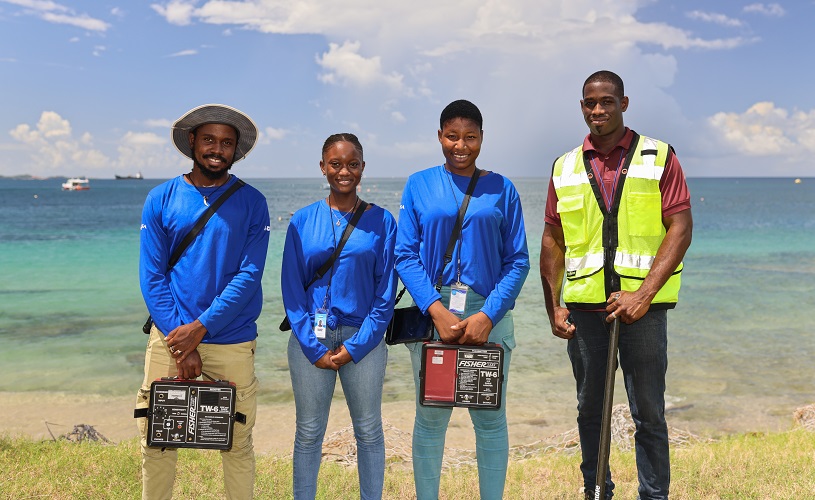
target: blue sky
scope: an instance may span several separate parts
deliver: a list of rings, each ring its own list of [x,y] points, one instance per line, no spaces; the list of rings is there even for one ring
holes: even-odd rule
[[[240,177],[317,177],[322,141],[333,132],[356,132],[365,147],[366,176],[399,177],[443,161],[436,135],[440,110],[453,99],[466,98],[478,104],[484,116],[485,140],[478,166],[514,177],[548,176],[554,157],[579,144],[587,130],[578,107],[582,82],[593,70],[610,69],[623,76],[630,105],[624,121],[637,131],[672,143],[688,176],[812,176],[811,159],[815,150],[815,76],[810,25],[815,16],[815,1],[518,0],[377,2],[360,0],[234,0],[80,1],[0,0],[0,67],[2,98],[0,118],[0,175],[86,176],[100,178],[140,171],[147,177],[167,178],[187,171],[191,165],[170,144],[169,125],[187,110],[210,101],[228,104],[249,113],[263,132],[255,151],[233,169]]]

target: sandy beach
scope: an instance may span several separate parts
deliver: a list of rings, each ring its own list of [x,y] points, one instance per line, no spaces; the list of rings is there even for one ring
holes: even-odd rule
[[[114,443],[138,437],[136,423],[132,417],[135,397],[104,397],[96,395],[84,396],[47,392],[0,392],[0,435],[17,436],[22,435],[37,439],[51,439],[51,433],[58,437],[72,431],[75,425],[88,424]],[[294,403],[259,405],[254,438],[257,453],[285,456],[291,453],[295,429]],[[510,423],[510,446],[525,445],[572,428],[571,417],[564,416],[564,422],[544,422],[537,411],[526,406],[510,404],[508,408]],[[459,408],[453,412],[447,436],[447,447],[463,450],[475,450],[475,440],[467,410]],[[383,403],[383,419],[394,428],[410,434],[413,425],[414,405],[412,401]],[[326,436],[349,426],[351,421],[343,400],[334,400]]]

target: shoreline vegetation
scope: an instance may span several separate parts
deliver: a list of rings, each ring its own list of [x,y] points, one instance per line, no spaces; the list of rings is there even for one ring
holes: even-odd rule
[[[47,497],[55,499],[92,498],[137,498],[140,493],[140,454],[132,412],[134,398],[61,395],[50,393],[0,393],[0,482],[0,499]],[[812,498],[815,487],[815,403],[795,410],[789,430],[774,432],[746,432],[709,439],[671,428],[672,499],[729,498],[781,499]],[[542,425],[540,440],[526,445],[515,445],[510,421],[511,449],[505,499],[545,499],[580,498],[579,446],[575,430],[547,437]],[[290,405],[261,405],[255,435],[257,458],[256,498],[291,498],[291,448],[294,430]],[[353,432],[340,411],[333,413],[324,444],[324,463],[320,473],[318,498],[358,498]],[[387,468],[384,498],[415,498],[410,461],[412,402],[386,405],[385,417]],[[440,498],[470,500],[479,491],[472,432],[466,412],[454,412],[447,443]],[[185,449],[179,453],[179,471],[173,496],[179,498],[223,498],[223,488],[220,458],[217,451]],[[616,405],[612,421],[613,439],[611,462],[618,498],[636,498],[637,475],[632,441],[633,427],[625,405]],[[100,440],[77,442],[77,435],[65,437],[84,423],[88,438],[98,431]]]

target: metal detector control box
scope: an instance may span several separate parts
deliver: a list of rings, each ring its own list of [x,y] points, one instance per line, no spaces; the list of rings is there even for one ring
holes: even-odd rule
[[[501,407],[504,351],[500,345],[492,343],[475,346],[430,342],[423,344],[420,377],[420,404],[427,406],[455,406],[488,409],[497,409]]]
[[[147,444],[152,447],[185,448],[199,448],[227,450],[232,446],[234,420],[245,422],[245,417],[236,411],[236,384],[225,381],[208,382],[204,381],[166,378],[154,381],[151,385],[149,405],[147,409],[136,410],[135,417],[148,417]]]

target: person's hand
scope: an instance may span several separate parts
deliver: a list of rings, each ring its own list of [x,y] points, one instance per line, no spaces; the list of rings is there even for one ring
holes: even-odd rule
[[[464,319],[451,327],[452,330],[463,332],[457,343],[464,345],[483,345],[488,339],[493,326],[492,322],[486,314],[481,311]]]
[[[441,302],[437,300],[427,309],[432,319],[435,327],[439,334],[441,340],[448,343],[453,343],[457,342],[464,332],[463,330],[453,330],[452,327],[460,322],[460,319],[443,306]]]
[[[176,365],[178,372],[178,377],[184,379],[195,379],[201,375],[202,371],[202,361],[198,352],[197,349],[194,349],[186,355],[183,360],[177,360]]]
[[[329,350],[319,359],[313,365],[322,369],[328,369],[336,371],[339,367],[331,358],[336,355],[333,350]]]
[[[576,330],[576,326],[570,323],[568,320],[570,314],[568,309],[563,307],[554,307],[554,318],[551,322],[552,332],[554,336],[568,340],[573,337]]]
[[[338,368],[348,363],[353,361],[353,360],[349,352],[345,348],[343,344],[339,349],[330,359]]]
[[[197,318],[194,322],[177,327],[166,336],[166,341],[171,354],[176,360],[177,365],[183,362],[190,353],[195,350],[207,332],[206,328]]]
[[[647,313],[651,303],[649,299],[639,292],[613,292],[607,300],[606,312],[610,314],[606,317],[606,322],[611,323],[618,317],[623,323],[631,324],[638,320]]]

